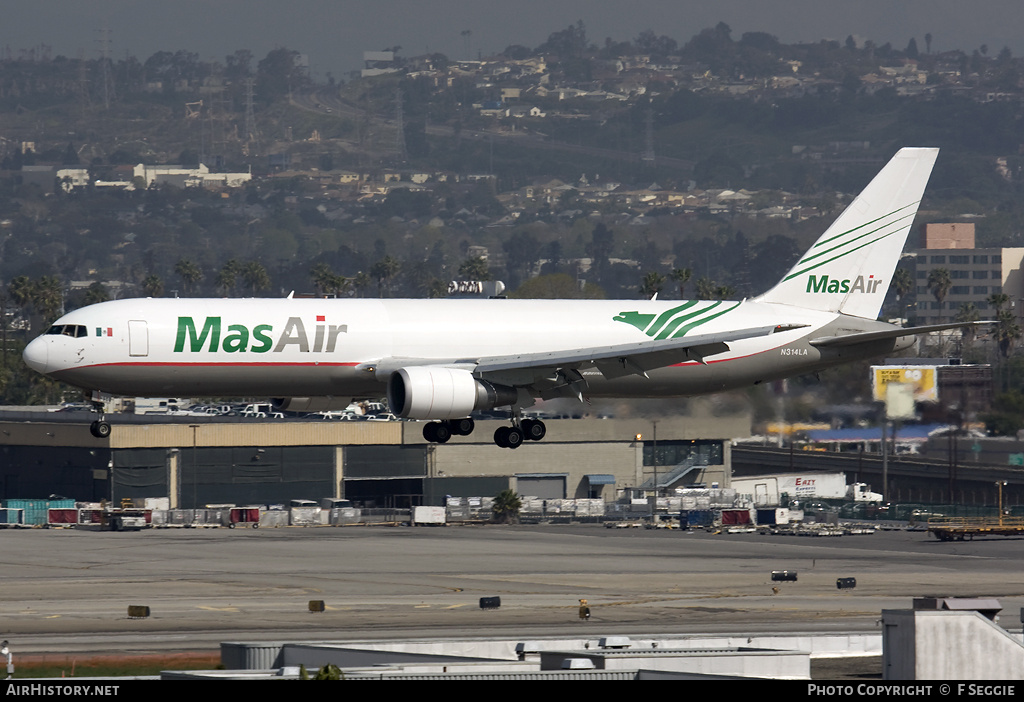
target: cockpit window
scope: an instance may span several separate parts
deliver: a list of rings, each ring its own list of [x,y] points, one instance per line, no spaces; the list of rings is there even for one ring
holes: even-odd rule
[[[79,338],[87,336],[87,331],[85,326],[81,325],[53,325],[47,330],[46,334],[51,335],[62,335]]]

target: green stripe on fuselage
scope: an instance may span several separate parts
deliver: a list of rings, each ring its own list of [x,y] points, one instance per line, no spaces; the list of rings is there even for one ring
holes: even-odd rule
[[[660,339],[666,339],[672,337],[674,332],[680,325],[713,309],[722,303],[718,301],[695,312],[677,317],[671,320],[655,338]],[[652,333],[648,332],[649,336]]]

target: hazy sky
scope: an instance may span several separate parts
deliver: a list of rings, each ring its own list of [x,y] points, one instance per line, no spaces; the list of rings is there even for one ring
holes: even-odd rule
[[[702,29],[724,21],[732,28],[734,40],[747,31],[767,31],[786,43],[844,39],[849,35],[902,49],[913,36],[923,52],[925,33],[933,34],[933,51],[957,48],[971,51],[985,44],[993,55],[1007,45],[1016,56],[1024,55],[1024,2],[1018,0],[668,0],[507,0],[503,3],[479,0],[142,0],[0,0],[0,50],[18,52],[43,44],[52,48],[53,55],[97,57],[106,28],[115,59],[129,53],[143,60],[159,50],[190,50],[207,60],[219,60],[238,49],[250,49],[257,60],[276,47],[286,47],[308,55],[316,78],[330,72],[339,77],[360,67],[362,51],[398,46],[405,57],[436,50],[456,59],[498,52],[509,44],[540,45],[549,34],[583,19],[589,40],[599,44],[608,36],[620,41],[632,39],[647,28],[683,43]]]

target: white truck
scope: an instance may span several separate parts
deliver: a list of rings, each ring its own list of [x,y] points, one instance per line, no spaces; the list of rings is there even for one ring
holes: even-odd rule
[[[780,474],[732,479],[731,484],[737,495],[751,495],[755,506],[787,506],[782,503],[785,494],[787,503],[794,501],[803,502],[814,499],[834,500],[860,502],[881,502],[883,498],[881,494],[870,491],[870,486],[864,483],[854,483],[847,486],[845,473],[805,473],[803,474]]]

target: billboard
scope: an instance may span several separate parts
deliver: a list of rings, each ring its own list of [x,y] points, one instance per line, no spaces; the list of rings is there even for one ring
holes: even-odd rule
[[[871,366],[874,401],[885,402],[887,398],[887,386],[891,384],[910,385],[913,389],[913,398],[915,402],[938,402],[937,367],[933,366]]]

